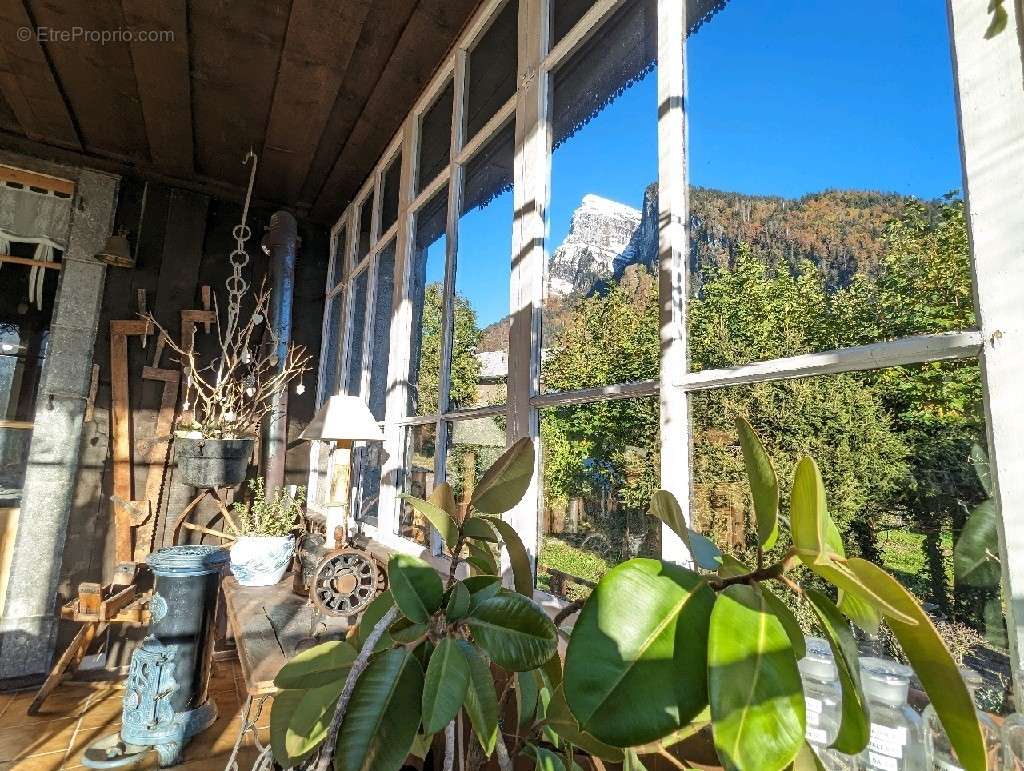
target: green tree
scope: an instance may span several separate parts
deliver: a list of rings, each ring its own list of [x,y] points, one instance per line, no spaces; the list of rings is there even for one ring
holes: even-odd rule
[[[440,369],[440,354],[442,343],[443,289],[439,282],[427,284],[424,294],[418,388],[418,415],[437,413]],[[476,314],[469,301],[461,295],[456,295],[454,303],[454,330],[451,371],[450,402],[454,404],[471,404],[476,398],[480,364],[475,355],[481,332],[477,327]]]

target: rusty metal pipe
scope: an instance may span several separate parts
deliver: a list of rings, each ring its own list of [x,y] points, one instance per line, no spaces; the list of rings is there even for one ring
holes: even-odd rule
[[[271,290],[269,322],[276,335],[277,343],[276,349],[278,371],[283,370],[292,336],[292,312],[295,280],[294,276],[298,245],[297,224],[295,219],[288,211],[277,211],[271,216],[269,228],[263,239],[263,249],[270,258]],[[288,392],[286,388],[275,396],[272,408],[264,419],[262,430],[261,457],[266,488],[268,492],[284,484],[288,425]]]

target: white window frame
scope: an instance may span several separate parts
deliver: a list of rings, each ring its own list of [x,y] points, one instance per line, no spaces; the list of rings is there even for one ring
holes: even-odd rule
[[[1024,202],[1024,93],[1018,19],[1012,10],[1005,30],[990,40],[983,36],[990,19],[985,4],[972,0],[948,0],[961,146],[979,329],[964,332],[926,335],[724,368],[689,373],[686,339],[687,276],[686,73],[686,2],[658,0],[659,285],[662,345],[660,379],[555,393],[540,393],[541,304],[548,255],[546,221],[551,172],[549,78],[626,0],[598,0],[556,46],[548,46],[550,0],[519,0],[519,55],[517,92],[467,144],[463,135],[467,55],[508,0],[484,0],[331,235],[345,223],[352,260],[358,245],[358,213],[366,195],[374,195],[372,245],[366,263],[346,271],[344,284],[362,267],[372,269],[380,248],[395,238],[395,280],[382,483],[376,538],[391,547],[414,553],[423,547],[397,535],[399,487],[408,426],[437,425],[436,480],[444,480],[445,433],[451,420],[506,414],[509,441],[525,435],[539,440],[538,408],[644,396],[660,398],[662,484],[676,494],[689,518],[690,456],[689,394],[729,386],[953,359],[977,359],[981,367],[995,495],[1004,513],[1001,540],[1015,686],[1020,700],[1024,628],[1024,393],[1020,386],[1024,372]],[[450,411],[447,404],[453,293],[463,166],[515,116],[514,212],[510,281],[511,321],[506,405]],[[447,184],[448,192],[444,327],[438,413],[425,416],[406,416],[412,310],[408,295],[416,212]],[[449,82],[455,83],[449,164],[422,191],[415,191],[420,119]],[[399,150],[402,154],[398,218],[388,232],[377,239],[383,174]],[[509,515],[532,556],[540,545],[540,484]],[[663,535],[663,557],[687,562],[685,546],[667,528]],[[364,350],[364,384],[371,363]],[[368,296],[367,313],[373,315],[373,302]]]

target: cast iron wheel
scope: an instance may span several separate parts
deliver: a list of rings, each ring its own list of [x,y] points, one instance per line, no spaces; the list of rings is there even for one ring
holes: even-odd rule
[[[385,574],[376,560],[367,552],[357,549],[348,548],[329,552],[320,561],[315,569],[310,591],[314,603],[320,611],[329,616],[351,616],[360,614],[384,590],[386,582]]]

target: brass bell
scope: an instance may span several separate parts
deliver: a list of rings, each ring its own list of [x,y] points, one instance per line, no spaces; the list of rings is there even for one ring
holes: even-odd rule
[[[126,233],[123,231],[117,234],[109,236],[106,242],[104,249],[94,256],[96,260],[115,267],[126,268],[134,268],[135,260],[131,253]]]

